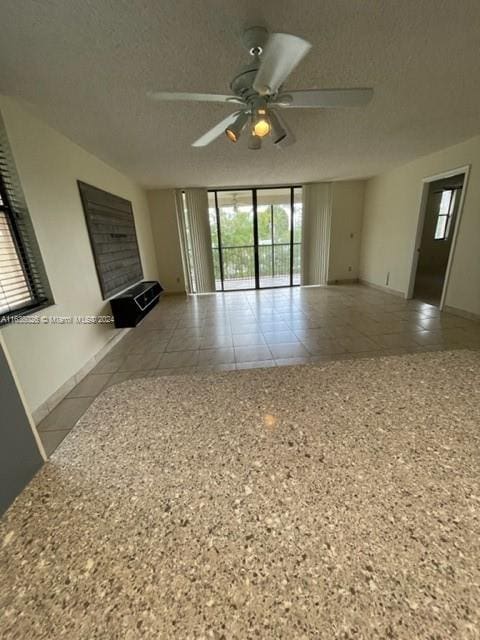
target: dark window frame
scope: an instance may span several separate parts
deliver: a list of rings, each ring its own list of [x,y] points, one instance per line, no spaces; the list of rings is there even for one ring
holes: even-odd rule
[[[293,272],[294,264],[294,247],[303,243],[303,237],[300,242],[295,241],[294,226],[295,189],[301,189],[303,185],[295,184],[288,185],[259,186],[253,187],[215,187],[206,189],[209,194],[214,194],[214,203],[216,215],[217,232],[218,236],[221,279],[220,287],[217,291],[227,292],[236,291],[247,291],[269,289],[292,288],[302,286],[293,282],[294,276]],[[255,282],[255,287],[244,289],[225,289],[224,267],[222,260],[222,251],[225,247],[221,242],[221,231],[220,214],[218,202],[218,193],[229,191],[249,191],[252,195],[254,244],[253,243],[254,254],[255,272],[254,276]],[[289,189],[290,193],[289,201],[291,218],[291,232],[288,244],[290,248],[290,256],[289,261],[290,265],[289,284],[285,285],[264,286],[260,286],[260,275],[258,251],[259,246],[258,239],[258,227],[257,192],[271,189]]]
[[[5,218],[10,238],[14,247],[18,262],[23,272],[25,283],[30,293],[30,300],[23,305],[0,312],[0,328],[10,323],[14,317],[29,315],[54,304],[54,302],[36,239],[30,219],[9,147],[3,123],[0,117],[0,131],[2,135],[0,141],[0,210]],[[20,203],[18,208],[14,205]]]

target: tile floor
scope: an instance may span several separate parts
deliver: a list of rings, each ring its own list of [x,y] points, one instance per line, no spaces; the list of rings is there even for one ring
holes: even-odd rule
[[[290,288],[184,297],[165,297],[140,325],[128,333],[38,426],[41,438],[48,454],[52,453],[101,391],[107,386],[136,377],[189,374],[206,370],[227,370],[288,365],[343,358],[374,357],[391,354],[430,350],[464,348],[480,348],[480,323],[441,312],[437,308],[416,300],[409,301],[359,285],[316,288]]]

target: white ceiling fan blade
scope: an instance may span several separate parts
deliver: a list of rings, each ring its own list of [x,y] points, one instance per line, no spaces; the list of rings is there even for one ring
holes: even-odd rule
[[[147,95],[150,99],[157,101],[173,101],[214,102],[212,103],[218,102],[223,103],[227,102],[238,103],[244,103],[241,99],[235,96],[219,94],[198,93],[178,92],[148,92]]]
[[[241,112],[238,111],[231,114],[202,136],[193,143],[192,144],[193,147],[201,147],[206,146],[216,139],[223,133],[224,133],[226,128],[233,123]]]
[[[261,95],[270,95],[276,93],[287,77],[291,72],[299,63],[311,47],[310,43],[296,36],[282,33],[275,33],[270,36],[267,42],[265,49],[260,58],[260,66],[253,84],[253,88]]]
[[[373,98],[373,89],[369,88],[354,88],[352,89],[338,89],[306,90],[292,91],[283,93],[274,100],[274,104],[282,107],[291,108],[323,108],[346,107],[364,106]]]

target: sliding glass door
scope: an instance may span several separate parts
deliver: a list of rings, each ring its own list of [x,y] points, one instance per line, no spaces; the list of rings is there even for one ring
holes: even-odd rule
[[[217,290],[253,289],[256,285],[254,219],[254,210],[252,194],[251,190],[240,190],[236,191],[223,191],[209,192],[209,204],[216,284]]]
[[[281,189],[257,189],[257,208],[259,275],[259,288],[283,286],[291,286],[291,280],[291,191],[289,187]]]
[[[301,217],[302,213],[301,188],[292,187],[268,188],[209,191],[209,212],[216,283],[217,290],[239,290],[290,286],[300,284]]]

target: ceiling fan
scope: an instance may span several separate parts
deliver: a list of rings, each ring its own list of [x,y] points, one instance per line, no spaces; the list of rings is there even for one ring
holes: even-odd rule
[[[231,103],[239,108],[194,142],[191,146],[200,147],[208,145],[223,133],[233,142],[237,142],[244,130],[248,127],[248,147],[254,151],[261,148],[263,138],[270,135],[275,145],[283,146],[295,142],[294,136],[281,116],[278,110],[292,108],[324,108],[362,106],[368,103],[373,95],[373,90],[369,88],[306,90],[286,91],[282,84],[311,48],[311,44],[302,38],[290,34],[280,33],[269,34],[265,28],[256,26],[245,30],[242,40],[253,60],[239,71],[230,84],[233,95],[163,92],[149,92],[147,96],[158,101],[189,101]]]

